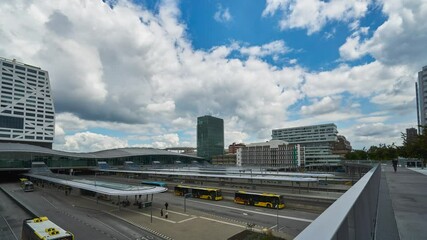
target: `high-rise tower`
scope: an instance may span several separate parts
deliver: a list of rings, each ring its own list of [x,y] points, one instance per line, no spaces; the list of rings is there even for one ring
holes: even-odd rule
[[[417,108],[418,118],[418,124],[422,126],[423,126],[427,125],[427,66],[422,67],[422,71],[418,72],[417,97],[418,97],[417,101],[418,110]],[[420,129],[419,128],[419,133],[421,133]]]
[[[48,72],[37,67],[11,60],[0,58],[0,84],[1,92],[0,97],[1,101],[0,110],[0,142],[12,142],[32,144],[44,147],[51,148],[54,137],[54,128],[55,124],[54,115],[54,107],[51,94]]]
[[[224,154],[224,124],[223,119],[218,118],[206,115],[208,116],[197,117],[197,156],[202,157],[208,160],[211,160],[212,156],[220,155]]]

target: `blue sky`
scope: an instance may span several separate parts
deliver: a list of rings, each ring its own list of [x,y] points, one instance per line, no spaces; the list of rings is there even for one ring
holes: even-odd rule
[[[401,143],[400,134],[407,128],[416,126],[416,116],[414,86],[417,72],[427,63],[425,51],[427,26],[422,23],[427,13],[427,2],[420,0],[399,1],[363,0],[323,1],[319,0],[193,1],[188,0],[142,1],[115,0],[107,1],[40,1],[8,0],[0,2],[0,56],[38,66],[49,71],[56,111],[55,148],[70,151],[92,151],[120,147],[155,147],[196,146],[196,117],[209,114],[225,119],[225,145],[235,142],[248,143],[269,140],[272,129],[334,122],[341,133],[358,149],[382,143]]]

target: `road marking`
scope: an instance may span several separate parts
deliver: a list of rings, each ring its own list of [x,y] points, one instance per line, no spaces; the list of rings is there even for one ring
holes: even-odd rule
[[[97,220],[97,221],[105,226],[111,230],[116,232],[126,238],[130,240],[132,240],[132,238],[130,238],[119,231],[113,228],[107,224],[103,222],[95,217],[92,218],[96,220]],[[106,235],[106,234],[103,230],[102,232]]]
[[[192,220],[197,218],[198,217],[193,217],[191,218],[179,221],[178,223],[181,223]]]
[[[209,203],[202,202],[193,200],[186,200],[189,201],[197,203],[214,206],[218,207],[231,209],[236,210],[253,213],[268,216],[277,217],[277,214],[274,214],[259,212],[251,210],[242,209],[233,207],[225,206]],[[288,219],[297,221],[308,222],[310,223],[314,221],[314,220],[302,218],[279,215],[278,216],[279,218]]]
[[[176,214],[185,216],[189,217],[190,215],[178,212],[167,210],[168,212]],[[155,209],[159,209],[161,208],[157,208]]]
[[[148,214],[136,211],[129,209],[122,208],[121,210],[123,210],[135,213],[149,217],[151,217],[151,214]],[[173,224],[177,223],[177,222],[170,220],[160,217],[154,216],[153,214],[153,218],[154,218],[165,221],[171,223],[175,223]],[[113,210],[110,210],[111,212],[116,211],[120,211],[117,209]]]
[[[43,198],[52,206],[56,209],[58,209],[55,205],[51,203],[48,199],[43,196],[41,197]]]
[[[268,229],[272,229],[277,227],[277,225],[275,225],[271,227]]]
[[[241,225],[227,222],[214,219],[205,217],[201,217],[199,218],[203,219],[216,222],[225,224],[234,226],[244,228],[246,228],[246,226]]]

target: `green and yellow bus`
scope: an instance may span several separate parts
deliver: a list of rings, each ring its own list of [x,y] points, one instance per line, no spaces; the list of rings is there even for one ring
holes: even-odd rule
[[[284,198],[282,195],[267,193],[260,193],[241,191],[236,191],[235,194],[234,202],[240,204],[256,206],[270,208],[274,208],[283,209],[285,206],[284,202]]]
[[[191,193],[192,197],[197,198],[211,200],[221,200],[223,199],[222,194],[220,189],[214,188],[209,188],[195,187],[191,186],[177,185],[174,189],[175,195],[179,196],[183,196],[189,193]]]
[[[33,183],[26,178],[19,178],[21,187],[25,192],[34,191],[34,187]]]
[[[46,217],[39,217],[23,220],[22,235],[21,239],[24,240],[74,240],[74,235],[71,233],[61,228]]]

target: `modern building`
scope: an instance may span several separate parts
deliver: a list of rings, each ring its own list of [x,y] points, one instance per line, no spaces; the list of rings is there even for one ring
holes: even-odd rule
[[[272,130],[272,140],[282,140],[292,144],[299,144],[305,148],[305,166],[337,165],[342,159],[341,155],[333,154],[334,144],[338,142],[337,133],[338,135],[337,126],[332,123],[326,124],[289,128],[277,129]]]
[[[217,165],[232,166],[236,166],[236,154],[234,153],[230,153],[221,155],[213,156],[212,159],[212,165]]]
[[[410,128],[406,129],[406,139],[407,143],[413,142],[416,141],[418,135],[417,133],[417,129],[413,128]]]
[[[418,125],[424,126],[427,125],[427,66],[424,66],[420,72],[418,72],[418,81],[416,85],[417,101],[417,109]],[[420,128],[419,127],[418,131],[420,134],[422,132]]]
[[[33,145],[14,143],[0,143],[0,171],[21,170],[30,168],[32,162],[44,162],[48,167],[57,169],[72,168],[80,168],[97,167],[100,162],[113,166],[122,167],[125,163],[130,161],[137,165],[150,167],[152,165],[175,165],[178,163],[190,165],[199,164],[205,164],[204,158],[183,154],[175,153],[164,150],[149,148],[130,148],[112,149],[87,153],[79,153],[59,151]]]
[[[224,155],[224,124],[223,119],[218,118],[211,116],[207,115],[203,116],[197,118],[197,156],[204,158],[210,161],[212,158],[212,156],[220,155]]]
[[[345,137],[341,135],[337,135],[337,142],[333,143],[332,152],[332,153],[336,155],[340,155],[343,159],[344,158],[346,154],[351,152],[352,150],[351,144],[350,143]]]
[[[242,148],[240,147],[245,147],[245,144],[241,143],[235,144],[237,143],[233,143],[229,145],[228,149],[228,153],[232,154],[236,154],[237,153],[237,149]]]
[[[249,144],[244,147],[238,149],[236,156],[237,166],[271,167],[276,168],[291,169],[295,169],[299,167],[304,166],[305,158],[304,148],[303,148],[298,144],[290,144],[287,142],[280,140],[270,140],[272,141],[257,143],[253,143]]]
[[[48,72],[37,67],[11,60],[0,58],[0,83],[1,93],[0,97],[1,101],[0,110],[0,142],[9,142],[30,144],[44,147],[51,148],[54,139],[55,113],[52,98]]]

